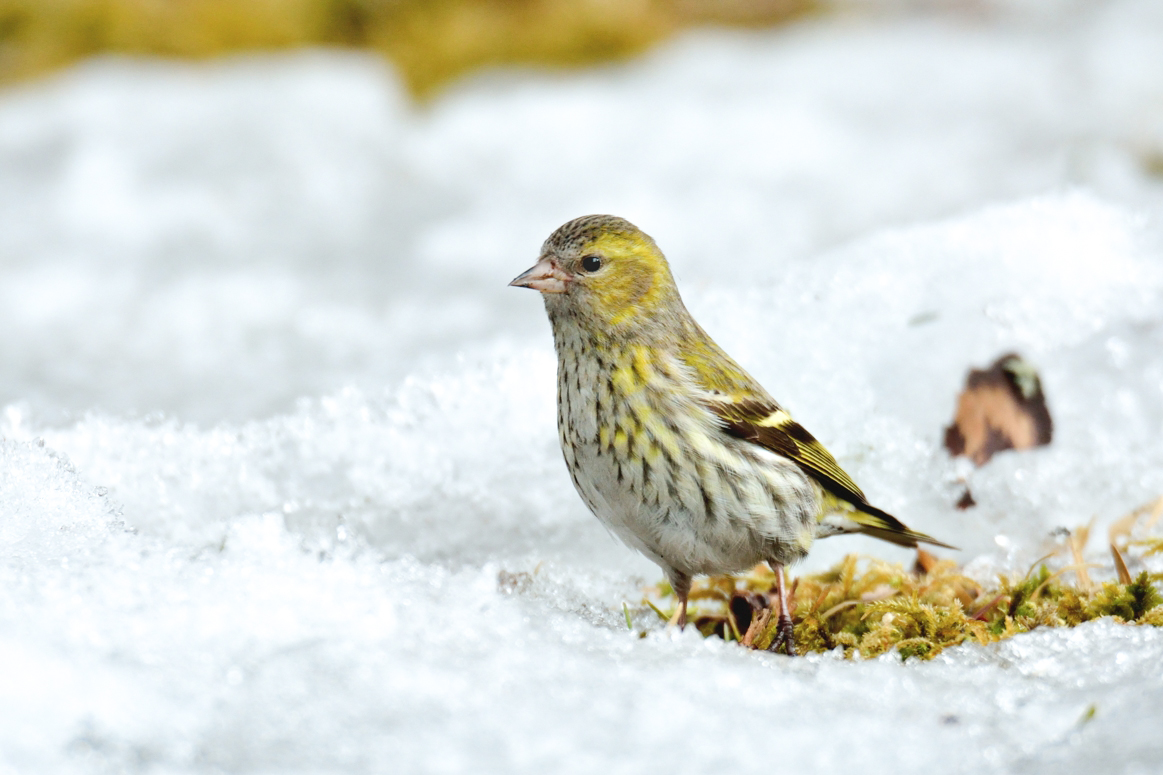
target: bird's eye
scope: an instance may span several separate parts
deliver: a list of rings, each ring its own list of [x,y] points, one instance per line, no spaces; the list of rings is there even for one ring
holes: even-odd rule
[[[582,269],[586,272],[591,273],[596,271],[602,266],[602,260],[600,256],[591,254],[583,257],[581,263]]]

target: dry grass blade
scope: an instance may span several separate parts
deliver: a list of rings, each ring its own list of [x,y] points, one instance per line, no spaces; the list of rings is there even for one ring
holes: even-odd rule
[[[1078,570],[1079,566],[1075,564],[1071,564],[1063,567],[1048,576],[1034,591],[1030,597],[1037,597],[1053,580],[1066,573]],[[1102,567],[1097,563],[1082,563],[1083,569]],[[1124,583],[1129,583],[1129,579],[1128,581]]]
[[[1087,565],[1083,558],[1084,549],[1089,540],[1090,533],[1094,523],[1093,517],[1086,526],[1077,528],[1070,533],[1069,542],[1079,586],[1082,590],[1088,593],[1093,592],[1094,586],[1087,569]]]
[[[1163,497],[1159,497],[1137,508],[1114,522],[1109,529],[1108,536],[1111,544],[1118,545],[1125,547],[1132,543],[1131,538],[1136,525],[1142,517],[1150,515],[1144,526],[1144,530],[1150,532],[1163,516]]]
[[[1117,546],[1112,541],[1110,548],[1114,562],[1115,567],[1120,583],[1127,585],[1132,584],[1132,579],[1126,564]]]
[[[1151,512],[1150,518],[1145,526],[1147,530],[1153,529],[1163,516],[1163,495],[1146,506]]]

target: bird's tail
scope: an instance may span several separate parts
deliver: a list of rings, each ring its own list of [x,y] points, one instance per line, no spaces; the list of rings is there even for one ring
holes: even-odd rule
[[[892,515],[867,503],[855,504],[833,496],[828,496],[825,504],[828,514],[821,521],[822,535],[841,533],[862,533],[906,547],[916,547],[920,542],[951,549],[957,548],[918,531],[910,529]]]

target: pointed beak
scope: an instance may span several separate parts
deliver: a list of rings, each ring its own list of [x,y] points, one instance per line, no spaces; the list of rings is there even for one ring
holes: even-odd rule
[[[573,279],[573,275],[563,270],[550,258],[543,258],[531,268],[510,282],[510,286],[530,288],[545,293],[564,293]]]

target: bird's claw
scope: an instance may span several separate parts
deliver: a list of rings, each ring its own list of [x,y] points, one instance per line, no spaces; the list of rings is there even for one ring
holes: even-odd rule
[[[780,653],[781,651],[789,656],[796,656],[794,637],[794,627],[790,616],[782,613],[779,617],[775,637],[767,650],[773,653]]]

